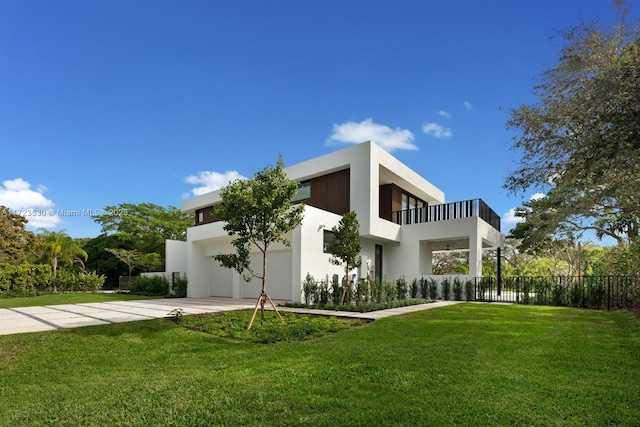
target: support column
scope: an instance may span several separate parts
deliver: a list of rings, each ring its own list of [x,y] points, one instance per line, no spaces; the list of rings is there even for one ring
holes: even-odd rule
[[[473,277],[478,277],[482,276],[482,238],[479,236],[477,226],[474,232],[469,237],[469,274]]]
[[[433,275],[433,260],[432,243],[425,241],[421,241],[419,245],[419,275]]]
[[[241,277],[239,273],[234,270],[232,273],[232,296],[234,299],[238,299],[242,297],[240,291],[240,281]]]
[[[204,246],[196,242],[187,242],[187,274],[188,280],[187,293],[187,297],[192,298],[205,297],[209,297],[209,269],[211,257],[205,256]]]

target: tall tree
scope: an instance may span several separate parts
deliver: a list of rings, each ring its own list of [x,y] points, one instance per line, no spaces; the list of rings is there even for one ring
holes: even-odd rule
[[[236,270],[247,282],[255,278],[261,279],[262,287],[261,293],[248,329],[250,329],[259,304],[261,309],[261,321],[264,321],[264,305],[267,298],[272,303],[266,292],[267,270],[267,253],[272,244],[279,243],[290,247],[290,240],[285,236],[302,222],[304,205],[294,205],[292,201],[298,187],[296,182],[289,179],[284,171],[284,162],[280,155],[275,167],[269,165],[249,179],[234,181],[220,190],[221,202],[215,208],[215,215],[225,222],[224,228],[230,236],[236,236],[232,243],[236,252],[231,254],[220,254],[213,256],[222,266]],[[261,268],[257,270],[251,265],[251,252],[258,250],[261,254]]]
[[[108,235],[113,234],[117,235],[127,249],[135,249],[143,253],[159,253],[164,263],[165,253],[165,241],[169,239],[176,240],[186,240],[186,229],[193,225],[193,219],[191,215],[171,206],[167,208],[151,203],[134,204],[122,203],[116,206],[108,206],[103,209],[101,214],[94,217],[94,221],[101,225],[101,232]]]
[[[127,266],[130,277],[134,268],[139,267],[146,271],[152,270],[161,264],[160,255],[156,253],[150,253],[144,254],[134,249],[130,250],[119,248],[104,248],[104,250],[110,253]]]
[[[637,25],[629,23],[629,6],[622,0],[615,0],[613,6],[616,16],[616,25],[608,29],[596,22],[571,28],[563,33],[565,43],[558,64],[544,73],[534,90],[539,100],[535,105],[524,105],[511,111],[508,127],[516,132],[512,149],[521,155],[518,166],[506,179],[505,188],[514,193],[523,192],[531,188],[544,192],[547,196],[528,203],[519,213],[532,226],[527,230],[538,241],[562,228],[573,230],[593,229],[602,236],[607,235],[619,239],[636,239],[640,206],[640,128],[640,33]],[[610,218],[619,218],[613,227],[601,221]]]
[[[33,233],[25,229],[28,219],[23,216],[11,212],[10,209],[4,206],[0,206],[0,263],[20,264],[25,261],[31,253],[31,249],[34,243],[35,237]]]
[[[359,224],[355,211],[351,211],[343,215],[338,224],[331,229],[334,235],[333,239],[329,242],[327,250],[333,257],[329,259],[332,264],[344,267],[345,277],[343,293],[341,299],[341,304],[344,304],[348,292],[350,292],[351,284],[349,278],[349,272],[361,265],[360,253],[362,249],[362,245],[359,230]]]
[[[84,262],[86,262],[88,255],[80,245],[63,230],[59,231],[52,231],[44,229],[40,229],[40,233],[42,237],[42,252],[41,259],[46,261],[51,265],[52,278],[56,277],[59,266],[65,264],[71,267],[75,263],[81,264],[81,269],[84,270]],[[54,280],[54,292],[57,291]]]
[[[84,244],[83,249],[88,253],[88,260],[86,264],[87,269],[96,271],[105,276],[105,283],[104,288],[109,289],[118,288],[119,277],[127,274],[128,268],[116,257],[104,249],[109,248],[119,249],[123,247],[124,243],[120,240],[118,236],[114,234],[108,235],[101,234],[91,239]]]

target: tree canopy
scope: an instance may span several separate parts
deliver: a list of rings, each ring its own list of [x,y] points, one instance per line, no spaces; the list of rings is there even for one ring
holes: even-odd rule
[[[28,221],[26,217],[11,212],[10,209],[4,206],[0,206],[0,263],[8,263],[16,265],[25,261],[32,251],[33,244],[36,238],[33,233],[24,228]]]
[[[512,149],[521,156],[516,168],[506,179],[505,188],[514,193],[535,189],[545,193],[545,197],[530,201],[516,213],[525,219],[527,225],[521,225],[519,232],[532,241],[539,241],[558,231],[595,230],[599,236],[610,236],[620,241],[637,239],[640,214],[640,99],[640,35],[637,25],[629,24],[629,8],[624,1],[615,1],[616,25],[607,29],[597,22],[585,24],[569,29],[562,34],[566,42],[557,65],[543,74],[540,83],[534,87],[539,102],[532,105],[524,105],[511,110],[507,127],[515,131]]]
[[[88,253],[88,260],[86,264],[86,269],[96,271],[105,276],[105,288],[109,289],[117,287],[119,282],[119,276],[123,276],[128,274],[128,267],[114,255],[105,250],[108,248],[117,249],[122,248],[124,244],[117,235],[113,234],[109,235],[102,234],[84,243],[83,248]]]
[[[56,278],[59,266],[65,265],[70,268],[77,264],[80,271],[84,271],[88,255],[78,242],[68,235],[64,230],[58,231],[52,231],[45,229],[40,229],[40,236],[42,236],[40,247],[40,261],[48,263],[51,267],[52,278]],[[57,292],[56,286],[54,281],[54,292]]]
[[[108,206],[103,209],[103,213],[94,217],[94,221],[101,225],[102,234],[114,234],[118,236],[122,245],[127,249],[136,250],[144,254],[153,253],[160,254],[164,262],[165,244],[166,239],[177,240],[186,240],[186,229],[194,224],[192,216],[173,206],[167,208],[151,203],[134,204],[128,203],[122,203],[115,206]]]

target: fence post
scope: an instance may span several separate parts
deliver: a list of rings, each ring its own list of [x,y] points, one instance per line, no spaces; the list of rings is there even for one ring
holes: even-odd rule
[[[607,294],[607,310],[610,311],[611,309],[611,289],[610,276],[607,276],[607,285],[608,283],[607,289],[608,287]]]
[[[501,267],[501,249],[499,246],[497,249],[497,296],[501,295],[502,286]]]

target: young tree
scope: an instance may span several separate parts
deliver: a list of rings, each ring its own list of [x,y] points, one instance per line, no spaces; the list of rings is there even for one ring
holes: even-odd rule
[[[334,238],[328,245],[328,251],[332,256],[330,262],[335,265],[344,266],[345,272],[345,281],[344,288],[340,304],[344,304],[346,296],[350,289],[349,272],[361,265],[360,253],[362,249],[362,245],[359,230],[359,224],[354,210],[343,215],[338,224],[331,229],[334,234]]]
[[[540,83],[534,88],[540,101],[533,105],[524,105],[510,111],[509,128],[517,132],[512,148],[521,155],[518,166],[506,179],[505,188],[515,193],[533,188],[547,195],[530,203],[518,213],[532,226],[525,230],[535,235],[534,241],[543,241],[544,235],[552,234],[562,227],[573,231],[591,229],[602,235],[633,240],[637,238],[640,209],[640,117],[640,27],[629,21],[629,8],[624,0],[614,0],[617,24],[608,30],[597,23],[587,24],[570,29],[562,34],[566,42],[557,65],[543,74]]]
[[[215,215],[225,222],[224,228],[230,236],[236,236],[232,243],[237,253],[230,254],[220,254],[213,256],[222,266],[236,270],[247,282],[255,278],[261,279],[262,289],[251,320],[247,329],[251,328],[259,303],[261,310],[261,322],[264,321],[264,304],[268,298],[279,317],[277,310],[266,292],[267,270],[267,253],[270,246],[276,242],[290,247],[290,242],[286,237],[286,233],[290,232],[302,222],[304,205],[300,204],[294,205],[292,201],[298,187],[297,183],[289,179],[284,171],[284,164],[281,155],[275,167],[269,165],[249,179],[234,181],[220,190],[221,202],[215,208]],[[262,254],[261,269],[256,271],[251,264],[251,252],[257,249]]]

